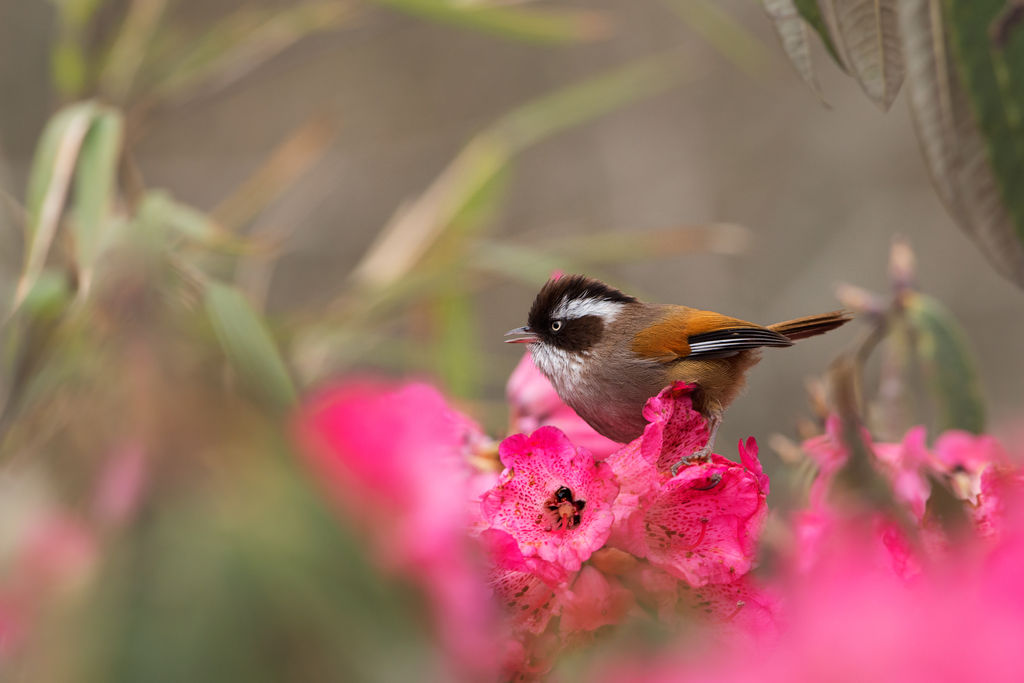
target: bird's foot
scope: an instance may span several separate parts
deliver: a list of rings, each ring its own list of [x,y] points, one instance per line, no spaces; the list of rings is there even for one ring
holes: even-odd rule
[[[721,416],[716,414],[708,418],[709,432],[709,437],[707,442],[702,448],[688,456],[683,458],[671,467],[671,473],[674,477],[682,467],[693,464],[709,462],[717,433],[721,420]]]

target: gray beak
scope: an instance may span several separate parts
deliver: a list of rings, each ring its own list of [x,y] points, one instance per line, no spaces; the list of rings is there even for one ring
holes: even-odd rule
[[[534,335],[528,326],[521,327],[511,330],[505,334],[506,338],[510,335],[526,335],[520,337],[509,339],[504,339],[505,343],[534,343],[540,341],[538,337]]]

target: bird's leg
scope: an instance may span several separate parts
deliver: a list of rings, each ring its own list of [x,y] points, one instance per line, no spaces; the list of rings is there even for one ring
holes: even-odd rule
[[[720,411],[713,411],[707,417],[707,426],[709,434],[708,441],[701,449],[682,459],[671,468],[673,477],[682,466],[691,464],[697,462],[708,460],[713,448],[718,429],[721,423],[722,415]]]

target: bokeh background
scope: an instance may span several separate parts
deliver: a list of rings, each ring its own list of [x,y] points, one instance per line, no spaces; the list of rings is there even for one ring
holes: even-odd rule
[[[590,272],[651,300],[686,303],[765,323],[838,307],[833,288],[842,281],[884,290],[887,252],[894,235],[908,236],[917,254],[920,287],[946,303],[965,328],[977,357],[994,429],[1021,412],[1020,350],[1024,345],[1020,292],[994,272],[948,217],[931,186],[902,95],[889,112],[880,112],[814,43],[825,105],[793,73],[759,4],[744,0],[559,3],[583,13],[564,39],[547,43],[465,26],[409,11],[428,2],[339,3],[303,27],[276,32],[223,72],[162,99],[148,95],[145,78],[116,95],[87,83],[75,94],[100,96],[128,107],[129,145],[138,179],[252,234],[285,235],[269,269],[240,276],[253,298],[264,302],[272,320],[314,319],[338,303],[356,266],[399,208],[423,195],[473,137],[525,103],[654,55],[671,80],[544,138],[515,155],[498,191],[472,228],[478,239],[541,250],[554,237],[565,238],[550,264],[573,271],[592,234],[664,234],[665,243],[619,261],[612,255],[584,263]],[[519,271],[514,259],[483,273],[459,268],[453,277],[471,295],[454,303],[461,311],[449,331],[439,333],[429,304],[392,317],[371,318],[334,344],[359,349],[306,375],[313,380],[357,367],[431,376],[454,393],[498,435],[504,427],[503,385],[520,351],[500,344],[503,331],[521,324],[548,262]],[[54,52],[63,35],[56,2],[5,0],[0,5],[0,185],[8,198],[23,198],[33,149],[47,118],[72,92],[55,80]],[[793,433],[806,377],[823,372],[831,359],[864,332],[855,324],[837,333],[766,355],[722,427],[722,445],[749,434]],[[95,48],[110,40],[131,5],[162,9],[156,27],[171,56],[220,26],[253,26],[293,6],[292,2],[217,0],[134,3],[104,2],[81,43]],[[22,250],[16,210],[2,212],[2,280],[8,287],[16,279]],[[273,155],[297,135],[298,163],[275,181]],[[682,226],[706,226],[695,249],[680,249],[672,237]],[[461,356],[444,358],[434,352],[454,338]],[[478,258],[471,250],[450,257],[456,262]],[[269,185],[251,184],[269,166]]]

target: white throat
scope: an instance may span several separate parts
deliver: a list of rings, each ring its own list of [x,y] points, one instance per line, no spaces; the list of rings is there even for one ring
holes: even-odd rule
[[[559,395],[564,398],[575,393],[580,384],[584,365],[584,356],[580,354],[569,352],[551,345],[542,343],[535,343],[530,345],[530,350],[535,364],[552,383]]]

